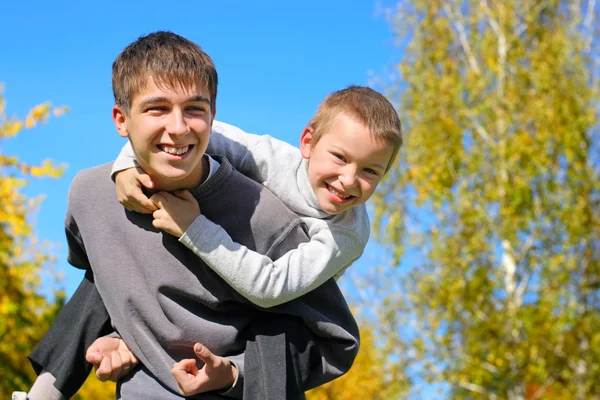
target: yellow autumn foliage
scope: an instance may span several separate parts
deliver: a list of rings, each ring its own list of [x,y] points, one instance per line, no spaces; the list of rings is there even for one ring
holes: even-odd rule
[[[3,148],[0,144],[0,360],[0,398],[9,398],[12,392],[16,390],[28,391],[36,376],[26,357],[47,330],[64,302],[65,294],[60,290],[55,290],[54,299],[50,301],[39,293],[41,282],[40,276],[42,272],[51,272],[52,257],[45,246],[38,241],[29,218],[40,202],[40,198],[30,199],[21,192],[30,177],[61,177],[64,167],[55,165],[51,160],[45,160],[39,165],[31,165],[21,162],[17,156],[9,156],[3,153]],[[18,134],[24,129],[30,128],[47,121],[51,114],[58,116],[67,111],[66,107],[53,108],[49,102],[36,106],[22,119],[7,115],[5,99],[0,84],[0,143]],[[91,379],[78,395],[78,399],[109,399],[114,391],[114,384],[98,384]]]
[[[383,349],[377,346],[377,337],[372,327],[363,324],[360,330],[361,340],[359,352],[352,367],[348,373],[337,379],[307,392],[306,396],[307,400],[379,400],[397,398],[407,389],[407,381],[402,371],[392,364],[389,364]]]

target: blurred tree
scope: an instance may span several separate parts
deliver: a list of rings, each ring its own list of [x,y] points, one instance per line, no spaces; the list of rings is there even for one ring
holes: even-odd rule
[[[31,383],[34,375],[26,356],[49,326],[64,300],[64,293],[56,292],[55,302],[48,303],[47,299],[38,293],[40,286],[40,272],[45,269],[52,258],[33,234],[32,227],[28,218],[41,199],[29,199],[18,191],[26,184],[26,177],[61,176],[62,170],[49,161],[44,161],[40,166],[33,166],[20,162],[18,157],[5,155],[0,146],[0,338],[0,397],[8,398],[13,390],[27,388]],[[64,112],[65,108],[56,108],[52,110],[49,103],[38,105],[29,112],[24,121],[8,117],[5,110],[5,103],[0,86],[0,142],[17,134],[24,128],[28,129],[46,121],[52,111],[57,114]]]
[[[377,346],[377,332],[364,322],[360,330],[361,336],[361,343],[358,355],[353,366],[349,372],[336,380],[307,392],[307,400],[383,400],[400,398],[406,391],[409,386],[408,378],[404,375],[404,371],[399,364],[390,359],[389,355],[382,346]]]
[[[47,273],[52,280],[47,282],[50,286],[56,283],[55,277],[50,269],[53,259],[46,246],[36,238],[30,219],[42,198],[30,199],[19,191],[27,184],[28,178],[49,177],[57,178],[62,175],[64,167],[55,165],[51,160],[45,160],[39,165],[29,165],[20,161],[18,157],[5,155],[1,145],[3,140],[11,138],[25,129],[30,129],[41,123],[45,123],[51,115],[58,116],[67,111],[66,107],[53,108],[49,102],[34,107],[23,120],[8,116],[5,108],[6,104],[0,85],[0,339],[0,398],[9,398],[13,390],[28,390],[36,377],[26,357],[50,326],[65,300],[65,293],[60,290],[55,290],[54,299],[50,301],[39,293],[42,273]],[[114,385],[98,385],[90,379],[91,383],[87,383],[80,398],[90,399],[111,397],[109,393],[114,392]],[[92,375],[93,380],[100,382]]]
[[[450,397],[460,399],[521,399],[546,398],[599,399],[600,393],[600,142],[598,132],[598,87],[597,6],[595,1],[533,0],[418,0],[402,2],[388,14],[401,44],[406,47],[398,69],[401,78],[390,84],[390,97],[398,101],[408,137],[399,161],[374,198],[375,228],[381,242],[393,248],[393,266],[401,260],[413,266],[407,274],[397,268],[388,270],[383,282],[394,280],[381,308],[381,323],[398,350],[396,356],[424,381],[443,383]]]

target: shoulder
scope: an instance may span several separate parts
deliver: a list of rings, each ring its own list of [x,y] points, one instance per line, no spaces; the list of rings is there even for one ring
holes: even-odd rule
[[[330,221],[331,228],[351,232],[356,239],[357,242],[361,244],[364,249],[370,237],[370,222],[365,204],[361,204],[361,205],[354,207],[335,216]]]
[[[234,170],[231,177],[236,192],[243,196],[243,201],[248,208],[244,207],[251,215],[248,216],[253,230],[257,232],[262,232],[260,236],[265,238],[269,242],[274,243],[284,239],[289,236],[293,236],[307,241],[308,237],[305,225],[296,214],[289,209],[284,203],[267,188]],[[245,212],[238,208],[237,212]]]
[[[110,177],[112,163],[108,163],[102,165],[81,170],[75,176],[70,186],[68,196],[70,205],[80,201],[84,201],[92,197],[96,197],[98,193],[103,191],[105,188],[110,189],[113,184]],[[112,189],[114,192],[114,187]]]
[[[252,180],[234,169],[231,176],[232,182],[236,188],[236,192],[240,193],[245,197],[245,201],[251,203],[254,207],[253,214],[261,213],[261,220],[269,220],[276,221],[280,219],[287,221],[295,220],[299,220],[296,214],[289,209],[284,203],[267,188],[263,185]]]

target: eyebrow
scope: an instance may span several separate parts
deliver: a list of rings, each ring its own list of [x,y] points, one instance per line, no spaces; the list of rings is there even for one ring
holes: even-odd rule
[[[167,102],[171,102],[165,97],[152,97],[144,100],[139,104],[139,108],[143,108],[151,104]],[[210,105],[210,100],[207,98],[201,95],[196,95],[186,99],[186,102],[204,102]]]
[[[368,165],[371,167],[376,167],[382,169],[380,170],[384,170],[387,168],[381,164],[375,163],[373,164]]]

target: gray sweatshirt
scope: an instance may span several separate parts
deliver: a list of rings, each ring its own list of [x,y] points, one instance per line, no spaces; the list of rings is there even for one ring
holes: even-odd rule
[[[370,224],[364,204],[334,216],[329,215],[321,210],[309,182],[305,161],[296,147],[267,135],[249,134],[234,126],[215,121],[207,152],[224,155],[240,172],[267,187],[293,211],[297,213],[308,226],[310,241],[276,258],[269,257],[253,251],[240,243],[236,243],[224,229],[204,215],[199,216],[179,240],[188,247],[237,291],[250,301],[262,307],[271,307],[291,300],[309,292],[331,278],[341,276],[347,267],[362,255],[370,234]],[[132,148],[128,143],[123,148],[114,164],[112,173],[135,166],[135,160]]]
[[[242,358],[244,343],[238,335],[259,312],[272,312],[298,316],[314,332],[323,355],[321,369],[314,372],[312,386],[331,380],[349,369],[358,349],[358,328],[337,285],[332,279],[307,295],[285,304],[265,310],[259,309],[230,288],[218,275],[199,260],[194,253],[179,243],[176,238],[152,226],[152,216],[126,211],[116,200],[110,174],[111,164],[80,171],[70,187],[66,224],[70,263],[81,268],[91,268],[95,277],[95,283],[116,329],[144,366],[121,385],[121,390],[127,392],[129,387],[135,387],[135,398],[153,398],[149,386],[135,382],[149,379],[141,375],[151,375],[172,392],[178,392],[177,384],[170,371],[176,361],[193,356],[193,343],[201,342],[217,355],[232,357],[243,369]],[[225,158],[216,158],[222,165],[206,182],[191,191],[206,216],[223,227],[236,242],[270,257],[278,258],[308,239],[301,221],[277,198],[262,186],[236,172]]]

